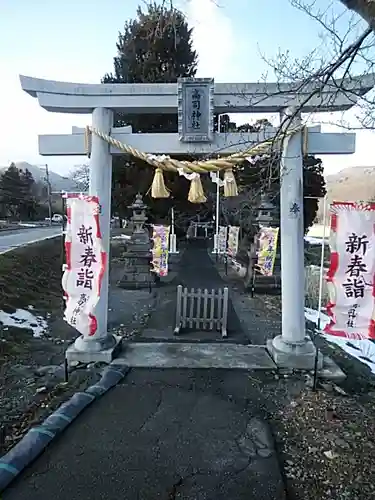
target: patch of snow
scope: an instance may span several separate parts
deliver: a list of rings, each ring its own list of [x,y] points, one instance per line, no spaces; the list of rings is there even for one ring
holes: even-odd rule
[[[0,323],[7,327],[13,327],[32,330],[34,337],[38,338],[43,336],[46,332],[48,328],[48,324],[44,318],[40,316],[35,316],[29,311],[21,309],[17,309],[14,313],[7,313],[1,310],[0,311]]]
[[[305,318],[310,321],[317,325],[318,323],[318,311],[307,307],[305,307]],[[329,317],[326,314],[322,313],[320,315],[320,325],[323,330],[325,327],[330,321]]]
[[[244,266],[235,259],[234,257],[228,256],[228,262],[232,267],[237,274],[238,274],[240,278],[244,278],[247,270],[245,266]]]
[[[323,239],[324,238],[320,238],[309,236],[305,236],[304,238],[306,242],[307,242],[311,245],[322,245]],[[328,240],[326,237],[325,239],[325,244],[329,243],[328,242]]]
[[[120,235],[114,236],[113,235],[112,239],[120,239],[131,240],[131,236],[123,234]]]
[[[358,340],[360,339],[351,339],[327,334],[321,331],[322,336],[329,342],[338,346],[351,356],[357,359],[368,366],[371,370],[371,372],[375,374],[375,343],[367,339]],[[317,325],[318,321],[318,311],[309,308],[305,308],[305,318]],[[325,314],[321,312],[320,319],[320,325],[322,329],[329,323],[329,317]]]
[[[26,227],[35,228],[40,227],[39,225],[30,223],[19,223],[18,225],[22,227]]]

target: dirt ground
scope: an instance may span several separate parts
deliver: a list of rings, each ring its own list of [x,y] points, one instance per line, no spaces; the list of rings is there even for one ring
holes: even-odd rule
[[[358,500],[375,498],[375,475],[373,466],[375,457],[375,442],[374,438],[375,422],[375,392],[369,393],[365,396],[356,394],[342,393],[341,387],[325,383],[315,394],[310,388],[306,388],[293,400],[289,406],[280,410],[273,420],[275,432],[279,435],[286,479],[289,491],[294,492],[294,498],[310,500],[317,499]]]
[[[69,381],[65,384],[64,371],[64,353],[67,347],[77,336],[77,332],[63,321],[63,305],[61,282],[63,258],[62,239],[56,238],[21,248],[0,256],[0,310],[12,314],[18,309],[23,309],[47,321],[48,328],[44,335],[36,338],[30,329],[0,325],[0,454],[4,452],[18,440],[31,424],[36,422],[78,389],[85,386],[99,375],[101,365],[94,365],[84,370],[75,370],[69,377]],[[112,285],[109,300],[109,330],[126,338],[136,335],[147,320],[155,299],[155,292],[121,290]],[[111,281],[114,286],[117,278],[121,271],[121,264],[113,263],[111,270]]]

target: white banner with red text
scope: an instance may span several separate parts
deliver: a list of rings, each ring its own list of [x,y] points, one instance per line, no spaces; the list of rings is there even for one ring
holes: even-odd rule
[[[73,194],[66,194],[67,225],[65,235],[65,245],[66,261],[62,281],[66,306],[64,314],[65,321],[80,332],[83,336],[88,337],[94,336],[97,331],[96,307],[99,300],[102,280],[107,264],[107,254],[103,248],[99,220],[100,205],[97,197]]]
[[[159,277],[167,276],[168,272],[168,262],[169,242],[170,226],[156,225],[151,226],[153,230],[152,237],[153,242],[152,255],[152,262],[153,270]]]
[[[375,288],[374,284],[375,268],[375,203],[364,204],[347,202],[334,202],[331,206],[331,227],[330,240],[331,256],[330,267],[326,276],[330,297],[327,307],[327,313],[330,320],[323,330],[328,334],[355,339],[375,339]]]

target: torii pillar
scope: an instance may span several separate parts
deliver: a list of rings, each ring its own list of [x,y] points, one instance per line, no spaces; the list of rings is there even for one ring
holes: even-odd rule
[[[303,166],[302,133],[301,130],[284,139],[280,165],[280,225],[281,247],[281,278],[282,312],[282,333],[268,342],[268,349],[278,367],[301,369],[313,369],[316,356],[316,348],[310,338],[306,336],[304,311],[305,299],[304,237],[303,182]],[[301,118],[294,108],[287,108],[281,115],[282,128],[298,128],[301,124]],[[318,362],[318,369],[322,366],[323,358],[319,353]]]
[[[99,221],[104,249],[107,254],[107,262],[101,284],[100,298],[96,306],[97,332],[92,336],[87,337],[81,336],[76,339],[75,343],[66,350],[66,357],[68,363],[72,361],[89,362],[98,361],[111,362],[120,346],[120,338],[108,333],[107,329],[109,285],[109,274],[110,236],[111,202],[112,174],[112,158],[108,144],[93,133],[91,143],[89,195],[98,197],[100,205]],[[92,115],[92,126],[109,135],[113,124],[114,114],[112,110],[104,108],[94,108]]]

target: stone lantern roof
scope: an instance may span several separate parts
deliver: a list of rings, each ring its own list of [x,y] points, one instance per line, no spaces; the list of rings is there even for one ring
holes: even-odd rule
[[[129,206],[127,207],[133,210],[133,212],[145,210],[147,209],[147,205],[144,204],[142,196],[139,192],[136,196],[135,201]]]

